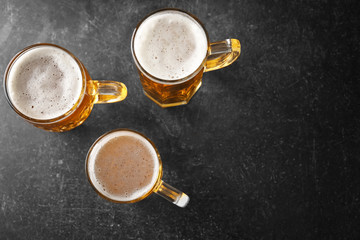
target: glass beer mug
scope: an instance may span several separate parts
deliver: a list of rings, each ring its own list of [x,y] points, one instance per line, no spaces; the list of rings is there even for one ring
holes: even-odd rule
[[[101,136],[94,142],[89,151],[86,158],[85,169],[89,182],[95,191],[102,197],[107,200],[117,203],[132,203],[137,202],[149,196],[150,194],[155,193],[169,201],[180,207],[185,207],[189,201],[189,197],[184,193],[166,183],[162,179],[162,164],[159,153],[153,142],[145,136],[138,132],[128,129],[115,129]]]
[[[82,124],[90,114],[95,103],[109,103],[121,101],[127,97],[127,88],[123,83],[112,81],[102,81],[92,80],[85,66],[69,51],[57,45],[45,43],[40,43],[28,47],[16,54],[7,67],[4,78],[4,89],[8,102],[15,112],[28,122],[39,128],[49,131],[58,132],[68,131]]]
[[[168,107],[187,104],[201,86],[203,73],[225,67],[231,64],[239,57],[241,49],[239,40],[235,39],[228,39],[210,44],[208,35],[202,23],[193,15],[182,10],[169,8],[156,11],[145,17],[136,27],[132,35],[131,44],[132,55],[138,70],[145,95],[162,107]]]

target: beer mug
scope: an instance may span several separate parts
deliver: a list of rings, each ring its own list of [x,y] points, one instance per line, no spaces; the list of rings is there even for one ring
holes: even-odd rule
[[[93,144],[88,152],[85,165],[86,173],[89,182],[98,195],[107,200],[117,203],[132,203],[137,202],[147,197],[152,193],[155,193],[175,204],[180,207],[185,207],[189,201],[189,197],[184,193],[169,185],[162,181],[162,163],[158,151],[152,141],[140,133],[129,129],[116,129],[105,134],[98,138]]]
[[[138,70],[145,95],[163,108],[180,105],[187,104],[192,97],[197,91],[201,85],[203,73],[225,67],[234,62],[240,56],[240,42],[236,39],[228,39],[221,41],[210,43],[208,35],[202,23],[193,15],[182,10],[176,9],[162,9],[152,13],[144,18],[136,27],[132,35],[131,44],[132,55]]]
[[[4,89],[8,102],[15,112],[28,122],[39,128],[49,131],[58,132],[68,131],[82,124],[89,115],[95,103],[109,103],[121,101],[127,97],[127,88],[123,83],[112,81],[102,81],[92,80],[84,65],[69,51],[57,45],[45,43],[41,43],[27,47],[15,55],[8,65],[4,77]]]

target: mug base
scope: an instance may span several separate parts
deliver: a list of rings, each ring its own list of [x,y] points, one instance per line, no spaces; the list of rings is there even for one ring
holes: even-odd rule
[[[191,99],[195,94],[198,90],[202,84],[201,80],[200,82],[196,87],[196,88],[192,90],[190,94],[184,100],[175,102],[161,102],[156,99],[149,94],[145,91],[143,91],[146,96],[158,105],[163,108],[174,107],[188,104]]]

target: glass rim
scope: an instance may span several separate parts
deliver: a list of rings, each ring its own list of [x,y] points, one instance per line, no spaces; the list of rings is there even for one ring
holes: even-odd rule
[[[134,61],[137,67],[146,77],[155,82],[163,84],[172,85],[173,85],[185,82],[197,75],[201,70],[204,66],[207,58],[209,55],[210,43],[208,34],[202,22],[194,15],[184,10],[176,8],[161,8],[150,13],[140,20],[140,21],[136,26],[133,32],[131,40],[131,50]],[[141,24],[147,19],[151,16],[160,12],[164,12],[166,11],[177,11],[189,16],[192,19],[199,24],[199,25],[203,30],[205,34],[207,41],[207,51],[205,56],[201,63],[195,71],[188,75],[182,78],[174,80],[169,80],[156,77],[151,74],[144,69],[141,65],[135,53],[134,46],[134,42],[136,34]]]
[[[154,192],[154,191],[158,186],[161,181],[162,175],[162,163],[160,155],[154,143],[147,137],[143,134],[135,130],[130,129],[126,128],[117,128],[119,129],[114,129],[103,134],[95,140],[89,149],[86,156],[85,163],[85,170],[88,181],[97,194],[103,198],[111,202],[118,203],[132,203],[140,201],[144,199]],[[124,132],[122,131],[126,131],[134,133],[139,136],[143,138],[148,142],[149,142],[154,150],[155,150],[159,165],[158,175],[156,180],[151,189],[141,196],[137,198],[127,201],[122,201],[111,198],[106,196],[98,190],[98,189],[95,185],[90,177],[89,164],[89,160],[91,156],[91,154],[95,146],[105,137],[113,133],[118,132]]]
[[[37,43],[24,48],[16,54],[10,61],[6,68],[3,81],[3,86],[5,93],[6,98],[8,103],[15,112],[30,123],[43,124],[55,123],[65,118],[74,112],[78,108],[84,97],[87,84],[86,81],[86,76],[84,67],[80,61],[80,60],[75,57],[70,51],[62,47],[55,44],[49,43]],[[14,64],[22,55],[31,50],[35,48],[43,47],[44,46],[53,47],[65,51],[70,57],[74,59],[80,70],[82,77],[82,83],[83,81],[81,92],[78,99],[72,108],[65,113],[61,115],[54,118],[44,119],[40,119],[32,118],[26,115],[16,108],[12,101],[8,91],[7,85],[8,77]]]

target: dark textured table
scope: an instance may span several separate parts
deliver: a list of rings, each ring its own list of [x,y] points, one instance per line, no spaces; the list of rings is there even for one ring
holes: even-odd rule
[[[26,46],[40,42],[55,43],[72,51],[85,65],[94,79],[110,79],[125,82],[129,92],[127,99],[120,103],[96,105],[85,123],[72,131],[61,133],[51,133],[35,128],[18,117],[7,103],[4,93],[0,94],[0,239],[360,239],[360,120],[359,116],[360,90],[360,32],[359,1],[226,1],[40,1],[0,0],[0,70],[2,74],[13,55]],[[178,7],[194,14],[205,24],[212,42],[231,37],[240,39],[242,46],[242,53],[238,60],[227,68],[204,74],[202,87],[188,105],[174,108],[162,109],[145,97],[131,56],[130,41],[134,27],[141,18],[152,11],[164,7]],[[108,202],[97,195],[88,183],[84,169],[85,156],[92,143],[102,134],[116,128],[130,128],[144,133],[157,145],[163,160],[165,181],[187,193],[191,199],[186,209],[179,208],[154,194],[141,202],[125,205]]]

